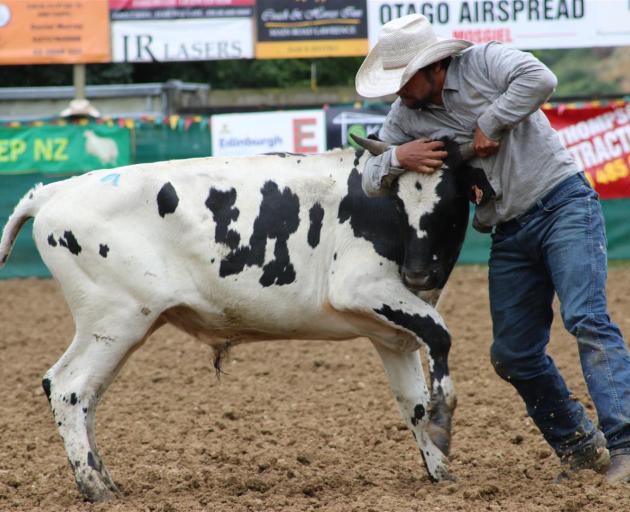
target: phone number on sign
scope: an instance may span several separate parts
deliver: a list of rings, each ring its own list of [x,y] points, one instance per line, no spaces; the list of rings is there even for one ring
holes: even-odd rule
[[[630,155],[627,155],[625,162],[623,158],[618,158],[609,162],[602,166],[591,170],[585,173],[588,180],[593,187],[597,184],[606,185],[617,181],[627,177],[629,175]]]

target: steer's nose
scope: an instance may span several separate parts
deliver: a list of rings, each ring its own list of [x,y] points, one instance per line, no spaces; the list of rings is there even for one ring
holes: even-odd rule
[[[430,290],[436,288],[438,280],[437,272],[429,270],[428,271],[418,272],[403,271],[402,274],[404,284],[408,287],[414,290]]]

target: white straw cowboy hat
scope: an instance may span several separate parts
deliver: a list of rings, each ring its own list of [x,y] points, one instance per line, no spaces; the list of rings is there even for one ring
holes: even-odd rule
[[[79,116],[84,117],[93,117],[97,118],[101,116],[100,112],[86,99],[74,99],[70,101],[69,106],[60,112],[60,116],[63,117]]]
[[[404,85],[418,70],[438,61],[458,53],[471,46],[471,42],[458,39],[446,39],[436,36],[428,20],[424,15],[412,14],[391,21],[382,26],[377,43],[368,54],[356,75],[355,82],[357,92],[363,97],[378,97],[393,94],[400,90]]]

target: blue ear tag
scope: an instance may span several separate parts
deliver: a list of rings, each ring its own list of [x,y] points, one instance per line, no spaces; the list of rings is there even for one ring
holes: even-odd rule
[[[120,175],[119,173],[113,173],[105,176],[99,181],[104,182],[110,182],[116,187],[118,187],[119,183]]]

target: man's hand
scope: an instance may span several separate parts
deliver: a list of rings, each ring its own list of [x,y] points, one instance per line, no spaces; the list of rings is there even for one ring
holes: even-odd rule
[[[401,167],[407,170],[422,173],[433,173],[443,165],[443,159],[447,157],[448,153],[441,149],[445,145],[440,141],[428,141],[424,139],[419,139],[401,145],[396,148],[396,156]]]
[[[474,132],[473,147],[476,155],[483,158],[490,156],[497,153],[500,145],[499,141],[494,140],[489,138],[483,133],[479,127],[477,127]]]

